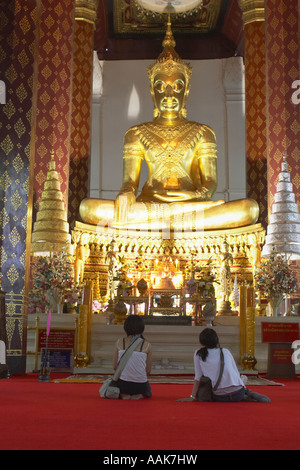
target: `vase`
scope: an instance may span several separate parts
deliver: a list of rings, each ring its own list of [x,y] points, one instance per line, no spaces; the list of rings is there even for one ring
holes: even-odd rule
[[[280,316],[281,314],[281,309],[283,298],[283,294],[277,294],[270,297],[269,302],[269,308],[270,316]]]
[[[63,314],[63,309],[64,305],[63,303],[59,303],[58,305],[57,303],[57,314]]]

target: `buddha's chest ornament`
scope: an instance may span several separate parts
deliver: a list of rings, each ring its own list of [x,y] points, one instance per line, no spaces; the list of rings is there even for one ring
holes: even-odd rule
[[[194,123],[186,123],[173,127],[166,127],[158,126],[153,123],[149,123],[140,127],[140,140],[145,148],[151,155],[150,163],[152,167],[152,179],[164,180],[172,178],[189,178],[186,162],[185,155],[194,145],[197,135],[199,139],[199,127]]]

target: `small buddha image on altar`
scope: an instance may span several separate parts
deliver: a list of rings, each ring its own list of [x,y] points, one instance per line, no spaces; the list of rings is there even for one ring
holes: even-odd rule
[[[162,313],[173,315],[180,313],[181,307],[181,300],[183,280],[183,276],[180,270],[180,264],[177,258],[175,260],[170,256],[164,256],[160,259],[155,259],[153,271],[151,274],[151,296],[152,294],[151,303],[151,313]]]
[[[172,257],[165,256],[160,260],[156,259],[154,265],[153,271],[151,275],[151,284],[153,288],[164,289],[178,289],[182,287],[183,280],[183,276],[181,272],[178,259],[173,260]]]

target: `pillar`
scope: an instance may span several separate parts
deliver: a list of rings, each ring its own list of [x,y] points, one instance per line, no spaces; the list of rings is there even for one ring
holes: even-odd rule
[[[71,124],[70,158],[69,175],[68,218],[71,229],[73,228],[76,220],[79,220],[79,206],[81,201],[88,196],[89,180],[89,160],[90,156],[91,116],[92,83],[93,71],[93,46],[94,28],[96,17],[96,0],[76,0],[75,7],[75,20],[74,39],[73,62],[73,78],[72,101]]]
[[[38,31],[39,36],[38,40],[37,73],[37,100],[35,130],[34,178],[33,179],[34,194],[33,221],[35,221],[35,216],[38,209],[51,158],[51,154],[53,150],[56,170],[59,174],[64,203],[67,209],[68,201],[69,163],[70,147],[70,127],[72,96],[72,65],[75,0],[41,0],[40,21]]]
[[[300,2],[293,0],[265,0],[266,36],[267,109],[267,133],[269,213],[274,199],[278,177],[281,170],[282,154],[286,152],[288,165],[291,176],[291,180],[296,198],[296,202],[300,203],[300,105],[293,98],[295,91],[293,87],[294,82],[300,79],[300,51],[299,47],[300,29]]]
[[[265,23],[264,0],[240,0],[240,6],[243,12],[243,16],[245,35],[245,90],[246,138],[247,172],[247,196],[254,199],[258,202],[260,210],[259,222],[266,228],[268,220],[268,190],[267,177],[268,173],[267,156],[267,108],[266,65],[265,42]]]

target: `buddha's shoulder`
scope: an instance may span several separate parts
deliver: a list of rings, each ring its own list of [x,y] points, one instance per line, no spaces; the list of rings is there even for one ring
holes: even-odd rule
[[[126,132],[124,138],[125,142],[129,142],[132,141],[137,140],[140,133],[140,129],[141,125],[137,125],[130,127]]]
[[[146,137],[152,134],[154,130],[154,127],[153,122],[144,122],[142,123],[131,127],[125,132],[124,142],[128,144],[133,143],[137,143],[144,139]]]
[[[188,121],[192,128],[193,126],[194,131],[200,134],[207,140],[207,139],[211,140],[215,140],[215,137],[216,139],[215,133],[211,127],[207,125],[192,121]]]

